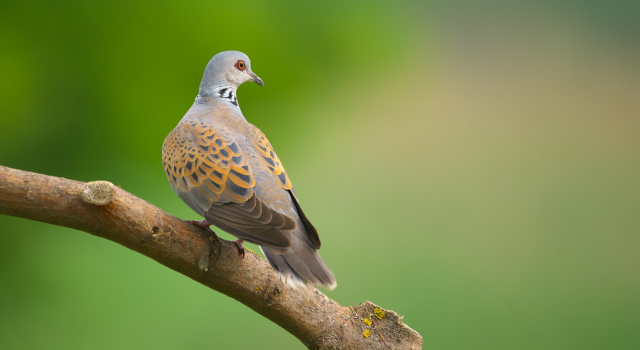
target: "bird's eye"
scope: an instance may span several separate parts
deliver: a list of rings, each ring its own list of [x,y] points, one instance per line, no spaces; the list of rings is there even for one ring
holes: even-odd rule
[[[246,63],[242,60],[238,60],[235,65],[235,67],[241,71],[244,71],[246,67],[245,64]]]

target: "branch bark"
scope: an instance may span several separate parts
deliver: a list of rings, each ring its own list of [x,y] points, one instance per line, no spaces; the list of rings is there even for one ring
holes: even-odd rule
[[[235,246],[164,212],[158,208],[105,181],[87,183],[23,171],[0,166],[0,214],[24,218],[80,230],[115,242],[142,254],[212,289],[232,297],[291,333],[310,349],[422,349],[423,340],[418,333],[402,323],[402,317],[392,311],[383,309],[368,301],[353,307],[341,306],[313,287],[296,290],[284,285],[265,259],[256,254],[247,253],[243,259],[239,255]]]

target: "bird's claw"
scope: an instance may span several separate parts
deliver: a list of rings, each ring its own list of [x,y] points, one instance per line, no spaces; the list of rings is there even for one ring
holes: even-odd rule
[[[189,223],[215,235],[215,232],[209,228],[213,224],[207,221],[209,220],[204,219],[200,221],[190,220],[184,220],[184,222]]]
[[[214,231],[209,228],[213,224],[204,219],[200,221],[190,220],[184,220],[184,222],[189,223],[193,225],[201,228],[215,235]],[[245,249],[243,244],[245,240],[239,239],[230,242],[236,245],[240,254],[241,254],[244,259],[245,255]]]
[[[208,236],[209,240],[213,243],[217,237],[217,236],[213,230],[209,227],[213,224],[207,221],[209,220],[204,219],[200,221],[190,220],[183,220],[186,222],[203,229],[209,234]]]
[[[244,240],[240,239],[236,239],[238,240],[232,241],[230,242],[234,244],[237,246],[240,255],[241,253],[243,259],[245,256],[245,249],[243,244]]]

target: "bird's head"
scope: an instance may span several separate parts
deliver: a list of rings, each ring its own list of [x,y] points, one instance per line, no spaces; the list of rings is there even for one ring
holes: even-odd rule
[[[212,94],[215,87],[226,85],[235,90],[243,83],[249,81],[255,81],[259,86],[264,86],[263,82],[251,69],[251,65],[249,57],[244,53],[237,51],[225,51],[217,54],[210,60],[205,69],[200,87],[200,95],[204,96]]]

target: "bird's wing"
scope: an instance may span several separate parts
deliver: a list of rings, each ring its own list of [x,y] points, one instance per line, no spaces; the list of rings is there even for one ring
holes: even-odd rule
[[[238,237],[253,243],[278,248],[288,248],[292,243],[284,231],[293,230],[296,226],[294,220],[271,209],[257,197],[254,189],[255,181],[251,167],[239,144],[225,127],[213,125],[201,120],[187,120],[179,124],[167,137],[163,145],[163,162],[166,175],[175,192],[193,209],[220,228]]]
[[[256,128],[255,133],[252,138],[253,144],[264,162],[266,163],[269,173],[273,175],[277,182],[283,189],[288,190],[293,188],[284,168],[273,148],[264,134]]]
[[[307,232],[309,238],[315,249],[320,249],[321,243],[316,229],[307,218],[301,208],[296,194],[285,170],[276,153],[268,140],[264,134],[256,128],[255,130],[254,137],[252,137],[253,145],[258,152],[261,158],[265,163],[270,174],[272,174],[279,186],[290,193],[299,216]]]

